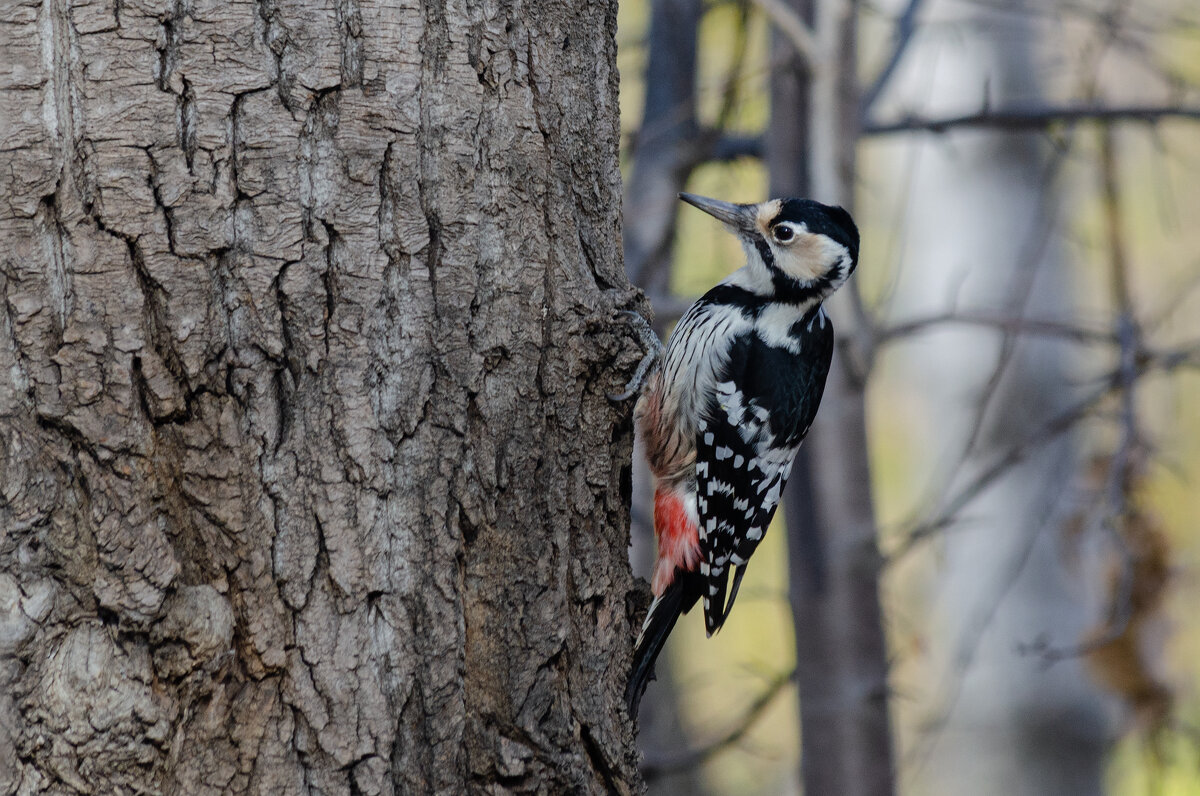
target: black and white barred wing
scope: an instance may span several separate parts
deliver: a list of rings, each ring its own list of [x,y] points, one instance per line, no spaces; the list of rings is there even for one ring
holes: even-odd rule
[[[700,570],[707,583],[703,596],[706,630],[710,635],[722,626],[736,597],[746,563],[763,537],[779,503],[799,443],[785,448],[778,447],[772,433],[768,413],[755,399],[749,398],[738,389],[736,377],[716,382],[715,392],[697,431],[697,501],[701,554]],[[737,570],[727,601],[726,596],[730,571],[735,566]]]

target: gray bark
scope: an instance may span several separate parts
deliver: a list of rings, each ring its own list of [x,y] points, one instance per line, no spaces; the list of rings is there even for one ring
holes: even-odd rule
[[[626,556],[631,435],[625,412],[604,398],[639,354],[611,318],[629,300],[620,259],[614,4],[381,4],[365,0],[68,4],[49,0],[6,4],[0,42],[0,240],[0,780],[0,793],[227,793],[622,792],[638,789],[630,728],[618,709],[632,636],[626,598],[632,586]]]

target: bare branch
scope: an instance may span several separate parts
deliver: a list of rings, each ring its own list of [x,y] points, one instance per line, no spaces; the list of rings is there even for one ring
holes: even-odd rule
[[[1118,122],[1141,122],[1152,123],[1171,118],[1200,119],[1200,108],[1177,106],[1111,106],[1095,105],[1075,106],[1039,105],[986,108],[974,113],[938,118],[909,115],[890,122],[864,122],[863,136],[918,132],[942,133],[962,128],[1039,131],[1056,124],[1072,125],[1091,122],[1111,123]]]
[[[888,343],[944,325],[963,325],[990,328],[1017,335],[1036,335],[1062,338],[1086,344],[1114,344],[1118,342],[1116,335],[1110,331],[1094,329],[1054,320],[1012,317],[1011,315],[983,312],[951,311],[911,320],[880,330],[877,339],[880,345]]]
[[[1025,315],[1033,295],[1034,283],[1047,261],[1045,256],[1059,211],[1057,193],[1049,189],[1055,179],[1066,156],[1066,150],[1057,150],[1042,171],[1037,203],[1030,217],[1031,228],[1021,245],[1014,266],[1015,273],[1008,294],[1004,299],[1005,312],[1018,319]],[[986,381],[978,392],[979,398],[973,409],[973,420],[962,442],[957,465],[952,468],[953,473],[967,465],[976,446],[983,437],[991,411],[1001,393],[998,388],[1017,353],[1018,335],[1005,330],[1002,335],[996,360]]]
[[[997,565],[998,576],[989,598],[978,601],[970,621],[966,622],[954,656],[952,676],[944,678],[940,696],[933,701],[933,706],[920,723],[922,732],[906,758],[906,764],[914,774],[919,774],[931,759],[963,692],[967,674],[974,664],[985,636],[990,628],[1003,601],[1016,585],[1030,560],[1037,542],[1049,525],[1050,516],[1043,516],[1037,523],[1031,523],[1021,530],[1022,538],[1015,550],[1002,562]],[[1056,485],[1050,484],[1042,488],[1056,489]]]
[[[775,26],[789,41],[809,69],[815,71],[820,65],[819,49],[813,32],[800,16],[781,0],[752,0],[768,17]]]
[[[1041,131],[1057,124],[1075,125],[1085,123],[1116,124],[1128,122],[1142,122],[1150,124],[1171,118],[1200,120],[1200,109],[1179,106],[1139,107],[1068,106],[1049,105],[1026,108],[989,109],[956,117],[931,118],[912,115],[888,122],[864,121],[862,132],[863,137],[919,132],[943,133],[955,129],[996,129],[1012,131]],[[726,161],[742,157],[761,158],[765,155],[762,136],[737,136],[713,136],[714,143],[707,153],[707,160]]]
[[[1024,460],[1031,451],[1054,440],[1092,412],[1099,403],[1121,387],[1126,376],[1122,366],[1102,376],[1100,385],[1083,398],[1050,419],[998,456],[956,493],[943,502],[943,508],[930,519],[912,526],[903,540],[888,557],[890,563],[904,556],[921,542],[952,524],[960,511],[1012,467]],[[1200,368],[1200,341],[1188,345],[1156,352],[1142,351],[1137,353],[1134,363],[1134,376],[1139,379],[1151,373],[1172,371],[1182,368]]]
[[[893,42],[892,50],[873,82],[865,88],[861,102],[861,115],[864,120],[868,117],[877,100],[890,81],[916,31],[916,17],[924,0],[909,0],[908,5],[897,19],[892,38]]]
[[[695,94],[697,29],[703,12],[700,0],[653,0],[648,38],[647,78],[641,128],[631,142],[628,156],[632,165],[626,187],[623,240],[626,269],[632,282],[647,291],[664,290],[669,280],[670,246],[674,236],[677,217],[676,196],[683,187],[695,163],[695,143],[697,127]]]
[[[714,142],[708,154],[710,161],[725,162],[735,160],[742,157],[761,158],[763,154],[762,149],[762,137],[749,135],[714,135],[711,136]]]
[[[1148,319],[1143,321],[1147,330],[1152,332],[1160,328],[1188,301],[1192,299],[1200,285],[1200,259],[1192,261],[1188,269],[1188,274],[1184,279],[1173,285],[1167,291],[1167,299],[1149,315]]]
[[[776,698],[795,677],[794,670],[771,682],[766,689],[747,710],[741,719],[731,729],[711,742],[695,748],[657,754],[647,753],[641,766],[641,771],[646,782],[660,777],[694,768],[722,750],[739,742],[773,703]]]
[[[1111,643],[1125,634],[1133,614],[1131,599],[1135,561],[1121,528],[1122,521],[1130,512],[1128,493],[1133,481],[1141,435],[1136,411],[1137,361],[1139,352],[1144,349],[1143,333],[1137,319],[1129,282],[1129,273],[1117,177],[1116,156],[1112,130],[1107,128],[1101,132],[1100,167],[1102,206],[1108,241],[1110,287],[1117,314],[1115,320],[1116,336],[1120,344],[1119,363],[1116,371],[1120,401],[1119,419],[1121,432],[1118,446],[1112,457],[1105,484],[1104,514],[1099,523],[1120,555],[1121,570],[1103,633],[1087,641],[1063,647],[1051,647],[1039,640],[1022,651],[1038,653],[1046,664],[1086,654]]]
[[[715,129],[710,133],[713,137],[710,141],[718,138],[724,130],[728,129],[732,120],[735,115],[740,94],[741,76],[747,55],[748,35],[747,11],[744,6],[739,6],[742,12],[734,33],[733,56],[721,90],[721,103],[716,118]]]

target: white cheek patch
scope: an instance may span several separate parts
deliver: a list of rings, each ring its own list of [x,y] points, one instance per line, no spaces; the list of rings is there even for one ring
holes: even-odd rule
[[[807,282],[827,277],[835,267],[840,267],[840,277],[844,278],[847,274],[850,260],[849,251],[843,246],[825,235],[809,233],[802,225],[792,225],[798,228],[794,242],[787,246],[774,246],[776,265],[787,274],[798,280]]]

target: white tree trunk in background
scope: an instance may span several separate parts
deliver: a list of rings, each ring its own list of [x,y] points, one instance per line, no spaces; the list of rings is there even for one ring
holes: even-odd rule
[[[1046,446],[966,508],[959,524],[944,532],[939,580],[933,588],[934,621],[927,634],[937,666],[928,689],[937,707],[950,707],[947,717],[935,716],[914,782],[914,793],[992,796],[1100,793],[1109,729],[1103,700],[1076,657],[1047,667],[1040,655],[1020,648],[1040,640],[1063,647],[1075,644],[1100,615],[1095,592],[1090,592],[1084,542],[1064,532],[1078,456],[1069,434]],[[913,139],[919,159],[908,208],[909,220],[899,312],[904,317],[941,313],[954,307],[1044,317],[1069,315],[1071,296],[1060,246],[1046,230],[1060,219],[1046,141],[1038,135],[972,131]],[[980,400],[990,401],[972,454],[951,481],[958,486],[979,472],[984,463],[1019,441],[1065,405],[1070,397],[1069,358],[1063,344],[1030,337],[1015,344],[1002,378],[988,383],[1000,355],[998,333],[958,328],[922,336],[904,365],[906,380],[922,386],[933,447],[944,472],[955,465],[973,430]],[[1015,1],[1006,8],[946,0],[932,3],[923,19],[927,30],[909,54],[901,103],[938,116],[1037,99],[1036,49],[1038,32],[1029,10]]]

